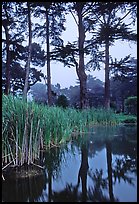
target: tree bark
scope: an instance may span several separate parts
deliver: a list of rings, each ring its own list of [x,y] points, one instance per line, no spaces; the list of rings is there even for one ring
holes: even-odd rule
[[[78,17],[79,23],[78,25],[79,39],[79,68],[77,73],[79,78],[80,84],[80,108],[82,109],[87,107],[87,87],[86,83],[87,79],[87,76],[85,72],[84,63],[84,49],[85,35],[85,31],[83,23],[82,14],[83,5],[80,3],[78,3],[77,10]]]
[[[10,64],[11,60],[10,53],[10,47],[9,36],[8,29],[6,26],[5,30],[6,36],[6,51],[7,55],[6,60],[6,80],[5,89],[5,93],[7,96],[10,92]]]
[[[46,8],[46,33],[47,31],[46,36],[47,50],[47,86],[48,100],[48,105],[51,106],[52,104],[52,99],[51,84],[51,78],[50,63],[50,50],[49,35],[49,19],[48,12],[48,8]]]
[[[9,20],[9,19],[7,11],[7,2],[5,2],[4,7],[6,15],[7,21],[6,20],[4,24],[3,25],[3,26],[5,30],[6,40],[6,72],[5,70],[6,76],[5,91],[4,91],[7,96],[10,92],[10,64],[11,60],[10,51],[10,37],[8,28]]]
[[[27,2],[28,12],[28,20],[29,34],[29,44],[28,53],[28,57],[26,67],[26,72],[25,83],[23,93],[23,97],[26,101],[27,99],[27,95],[29,84],[29,77],[30,69],[31,55],[31,48],[32,38],[31,23],[31,15],[30,8],[30,4],[31,3]]]
[[[109,71],[110,73],[109,68],[109,42],[108,38],[105,42],[105,95],[104,93],[105,97],[104,95],[105,100],[104,105],[106,109],[109,109],[110,107],[110,86]]]

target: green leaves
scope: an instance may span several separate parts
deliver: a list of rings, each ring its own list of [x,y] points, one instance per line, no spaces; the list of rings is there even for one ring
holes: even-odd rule
[[[128,79],[134,81],[137,76],[137,63],[135,58],[131,58],[130,54],[125,57],[120,59],[119,62],[115,57],[115,59],[114,61],[111,57],[111,61],[110,66],[112,74],[114,74],[114,77],[113,78],[117,80],[117,79],[123,81],[124,79]]]

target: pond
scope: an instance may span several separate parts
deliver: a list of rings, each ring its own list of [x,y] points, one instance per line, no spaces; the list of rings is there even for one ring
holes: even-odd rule
[[[137,131],[136,126],[116,126],[112,127],[96,126],[91,128],[88,133],[75,137],[69,142],[58,147],[54,147],[44,153],[42,164],[44,167],[43,174],[35,177],[20,178],[12,179],[14,178],[6,179],[2,184],[2,201],[5,202],[114,202],[137,202]]]

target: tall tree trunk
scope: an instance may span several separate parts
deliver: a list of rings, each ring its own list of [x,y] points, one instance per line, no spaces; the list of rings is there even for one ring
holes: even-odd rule
[[[50,50],[49,35],[49,21],[48,8],[46,8],[46,33],[47,31],[46,36],[47,50],[47,86],[48,100],[48,105],[51,106],[52,104],[52,99],[51,84],[51,79],[50,64]]]
[[[79,78],[80,84],[80,108],[82,109],[87,107],[87,87],[86,83],[87,79],[87,76],[85,72],[84,65],[84,49],[85,35],[85,31],[83,23],[82,14],[83,5],[80,3],[78,3],[78,7],[77,10],[79,22],[78,28],[79,36],[79,72],[77,73]]]
[[[5,93],[7,96],[10,92],[10,64],[11,60],[10,51],[10,39],[8,27],[9,19],[7,11],[7,2],[5,2],[4,7],[6,15],[7,21],[5,21],[5,23],[3,25],[5,30],[6,40],[6,80],[5,89]]]
[[[27,95],[29,84],[29,77],[30,69],[31,55],[31,48],[32,38],[31,23],[31,15],[30,8],[30,4],[31,3],[27,2],[28,14],[28,20],[29,34],[29,44],[28,53],[28,57],[26,67],[26,72],[25,83],[23,93],[23,97],[26,101],[27,99]]]
[[[11,60],[10,51],[10,46],[9,37],[8,28],[5,29],[6,37],[6,51],[7,55],[6,60],[6,80],[5,89],[5,93],[7,96],[10,92],[10,64]]]
[[[110,73],[109,68],[109,41],[108,38],[105,42],[105,95],[104,93],[105,97],[105,102],[104,102],[105,104],[104,105],[106,109],[109,109],[110,107],[110,86],[109,71]]]

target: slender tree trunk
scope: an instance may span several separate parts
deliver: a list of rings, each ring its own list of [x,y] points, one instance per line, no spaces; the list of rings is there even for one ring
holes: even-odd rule
[[[50,64],[50,50],[49,35],[49,21],[48,10],[46,7],[46,33],[47,31],[46,36],[47,50],[47,86],[48,100],[48,105],[51,106],[52,104],[52,99],[51,84],[51,79]]]
[[[87,87],[86,83],[87,79],[87,76],[85,72],[84,65],[84,49],[85,35],[85,31],[82,18],[82,11],[83,7],[79,2],[78,4],[78,8],[77,10],[79,22],[78,28],[79,36],[79,72],[77,73],[79,78],[80,84],[80,108],[82,109],[87,107]]]
[[[7,20],[7,24],[6,21],[4,25],[3,25],[5,30],[6,40],[6,78],[5,89],[5,93],[7,96],[10,92],[10,65],[11,61],[10,50],[10,38],[9,34],[8,25],[9,19],[7,11],[7,2],[5,2],[4,7],[6,15]]]
[[[25,83],[23,93],[23,97],[26,101],[27,99],[27,95],[29,84],[29,77],[30,69],[31,55],[31,48],[32,38],[31,23],[31,15],[30,8],[30,4],[31,3],[27,2],[28,12],[28,20],[29,34],[29,44],[28,53],[28,57],[26,67],[26,72]]]
[[[123,97],[122,98],[122,105],[121,109],[123,110],[121,110],[124,114],[125,105],[124,107],[124,102],[125,98]],[[124,96],[124,94],[122,95]]]
[[[6,26],[5,30],[6,36],[6,51],[7,55],[6,60],[6,80],[5,89],[5,93],[7,96],[10,92],[10,64],[11,60],[10,51],[10,47],[9,36],[8,29]]]
[[[104,105],[106,109],[109,109],[110,107],[110,86],[109,71],[110,73],[109,68],[109,40],[106,40],[105,45],[105,95],[104,93],[105,97],[105,103]]]

